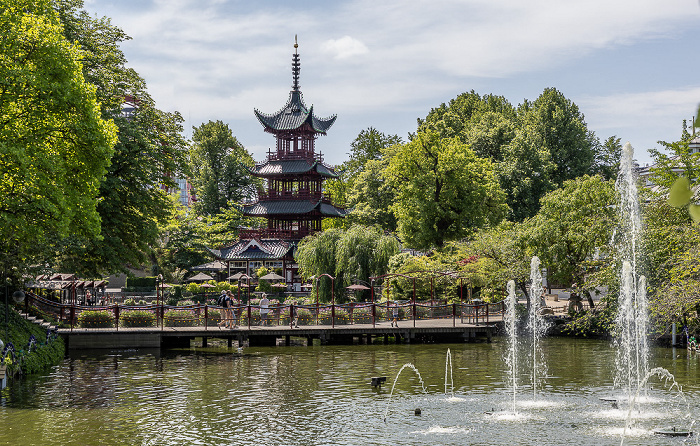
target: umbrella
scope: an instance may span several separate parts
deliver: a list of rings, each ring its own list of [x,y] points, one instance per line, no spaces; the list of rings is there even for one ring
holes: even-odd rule
[[[351,290],[369,290],[370,288],[363,285],[358,284],[354,284],[347,287],[346,288],[346,289]]]
[[[238,280],[245,276],[245,273],[240,272],[238,273],[237,273],[228,277],[227,280]]]
[[[211,284],[205,283],[204,283],[199,286],[202,288],[215,288],[216,286]]]
[[[275,273],[269,273],[261,277],[260,278],[260,279],[265,280],[284,280],[284,277],[279,275]]]
[[[194,281],[198,281],[213,280],[213,277],[210,276],[204,273],[198,273],[198,274],[188,279],[187,281],[191,282]]]
[[[190,269],[197,271],[222,271],[228,268],[227,264],[218,260],[193,267]]]
[[[168,284],[164,283],[160,284],[160,287],[163,288],[171,288],[172,286]],[[203,286],[206,284],[201,285]],[[207,283],[206,285],[208,285]],[[212,286],[211,284],[210,286]]]
[[[311,284],[304,284],[300,286],[303,288],[311,288],[314,286]]]
[[[271,285],[271,286],[277,288],[286,288],[287,286],[286,284],[282,283],[276,283]]]

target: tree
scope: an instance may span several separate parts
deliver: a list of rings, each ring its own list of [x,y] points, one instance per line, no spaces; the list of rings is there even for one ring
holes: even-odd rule
[[[346,220],[365,226],[378,225],[386,231],[393,232],[397,229],[396,218],[391,207],[395,198],[396,192],[394,186],[384,176],[384,171],[389,163],[385,160],[370,160],[365,163],[363,170],[359,172],[348,195],[348,206],[352,209]]]
[[[323,274],[335,275],[335,291],[336,300],[341,300],[344,295],[345,287],[350,285],[355,278],[369,283],[369,277],[385,274],[387,270],[389,259],[400,251],[400,246],[397,240],[392,236],[383,234],[380,228],[355,225],[348,230],[333,229],[314,234],[303,239],[300,243],[295,255],[295,259],[299,265],[302,276],[306,278],[317,277]],[[317,282],[319,295],[325,300],[330,300],[330,280],[321,279]]]
[[[495,177],[492,164],[489,160],[477,157],[473,152],[457,139],[442,139],[435,132],[421,133],[416,135],[411,142],[399,147],[386,168],[385,175],[398,193],[392,209],[398,219],[398,231],[405,244],[418,249],[441,248],[446,241],[458,239],[470,235],[475,229],[498,223],[506,212],[505,197]]]
[[[484,281],[493,286],[500,286],[502,289],[509,280],[514,280],[518,288],[526,297],[529,305],[530,300],[529,289],[531,256],[527,246],[527,229],[523,223],[502,222],[499,226],[480,231],[464,246],[465,254],[475,256],[474,262],[462,262],[460,270],[469,269],[470,263],[478,269],[478,274]]]
[[[67,41],[63,35],[58,15],[47,0],[18,0],[4,5],[0,13],[0,29],[3,37],[0,44],[0,148],[2,155],[0,162],[0,259],[2,271],[17,277],[54,241],[71,233],[93,238],[99,233],[100,219],[96,208],[99,183],[107,167],[115,140],[115,125],[101,117],[94,89],[84,79],[80,62],[82,55],[78,48]]]
[[[167,189],[175,187],[174,177],[185,173],[185,141],[182,137],[182,117],[177,113],[164,112],[158,109],[146,90],[146,83],[134,70],[126,67],[126,59],[118,44],[130,38],[120,29],[112,25],[108,18],[93,18],[82,9],[83,0],[58,0],[55,4],[64,27],[65,36],[81,48],[84,76],[94,86],[101,104],[102,116],[115,122],[119,130],[118,141],[98,193],[101,230],[99,237],[85,237],[75,234],[64,240],[60,267],[91,277],[124,270],[130,265],[137,265],[148,260],[151,248],[156,245],[159,233],[159,225],[166,221],[171,211]],[[123,107],[130,104],[134,109],[127,113]]]
[[[594,134],[588,131],[583,115],[575,104],[554,88],[548,88],[533,102],[525,101],[518,109],[522,130],[526,131],[537,144],[548,151],[556,168],[551,174],[553,183],[557,187],[561,186],[564,181],[592,173],[596,152],[597,141]]]
[[[613,135],[606,139],[605,141],[596,153],[595,161],[593,171],[607,180],[616,178],[619,171],[621,152],[622,154],[622,148],[621,139]]]
[[[363,171],[367,162],[381,160],[385,149],[391,146],[404,143],[398,135],[387,135],[370,126],[367,130],[362,130],[351,144],[350,159],[343,164],[342,169],[346,174],[351,183],[358,174]]]
[[[192,181],[198,200],[196,208],[201,215],[215,215],[227,208],[231,202],[235,203],[251,195],[253,182],[249,174],[248,168],[253,166],[254,162],[251,156],[233,135],[231,129],[221,121],[210,121],[193,128],[192,145],[190,153],[190,170],[192,174]]]
[[[585,175],[577,179],[565,181],[562,188],[552,191],[542,198],[542,207],[536,216],[527,222],[530,231],[528,243],[548,270],[548,277],[555,282],[569,286],[575,283],[587,292],[590,306],[593,309],[592,288],[585,287],[586,275],[592,272],[593,260],[599,255],[605,255],[608,250],[613,230],[617,222],[617,216],[614,209],[615,195],[613,182],[604,180],[601,176],[591,176]]]

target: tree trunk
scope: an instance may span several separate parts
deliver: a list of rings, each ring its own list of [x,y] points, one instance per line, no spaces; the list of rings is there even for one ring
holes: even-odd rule
[[[594,310],[595,306],[594,303],[593,298],[590,291],[587,291],[586,293],[588,302],[591,310]]]

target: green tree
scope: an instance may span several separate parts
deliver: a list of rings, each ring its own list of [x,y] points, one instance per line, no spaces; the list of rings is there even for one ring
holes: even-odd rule
[[[459,239],[471,235],[475,229],[489,225],[497,224],[506,212],[505,197],[495,177],[492,164],[489,160],[479,158],[467,147],[457,139],[441,139],[437,133],[421,133],[416,134],[412,141],[398,148],[385,171],[385,176],[398,192],[392,208],[397,218],[400,237],[408,245],[418,249],[441,248],[446,241]]]
[[[350,159],[344,163],[342,168],[351,182],[359,173],[363,171],[367,162],[381,160],[383,157],[383,151],[387,148],[391,146],[404,143],[399,135],[387,135],[379,131],[372,127],[366,129],[362,130],[351,144]]]
[[[43,250],[56,239],[72,233],[87,237],[99,235],[100,219],[96,208],[99,183],[107,166],[115,140],[115,125],[101,117],[94,88],[85,81],[79,61],[83,56],[79,49],[64,38],[58,15],[47,0],[18,0],[5,3],[0,12],[0,29],[3,37],[0,43],[0,148],[2,155],[0,162],[0,266],[7,274],[14,269],[16,277],[41,255]]]
[[[596,153],[594,172],[601,175],[606,179],[615,179],[619,171],[620,159],[622,148],[621,139],[615,136],[609,136]]]
[[[170,203],[167,189],[175,187],[174,177],[185,173],[186,142],[182,136],[182,119],[178,112],[170,113],[159,110],[146,90],[146,83],[133,69],[126,67],[126,58],[118,45],[130,38],[106,18],[94,18],[82,9],[83,0],[58,0],[54,3],[62,22],[65,36],[81,48],[84,77],[94,86],[101,104],[102,117],[114,120],[118,128],[118,141],[98,193],[101,230],[99,237],[84,237],[74,234],[64,241],[60,267],[91,277],[124,270],[130,265],[137,265],[148,260],[151,249],[156,245],[159,234],[159,225],[166,221],[170,213]]]
[[[577,105],[568,99],[560,92],[554,88],[548,88],[533,102],[526,101],[518,107],[518,112],[522,130],[527,132],[536,142],[539,146],[545,149],[550,153],[552,162],[556,165],[556,169],[551,173],[553,183],[557,187],[561,186],[564,181],[592,173],[596,154],[597,140],[594,134],[588,130],[583,114],[579,110]]]
[[[553,191],[542,198],[542,207],[536,216],[527,223],[530,227],[529,244],[548,270],[548,277],[555,282],[569,286],[575,283],[587,293],[590,306],[593,309],[592,288],[585,285],[587,275],[592,272],[595,258],[609,254],[611,236],[618,219],[614,209],[615,195],[613,182],[604,180],[601,176],[591,176],[585,175],[576,179],[565,181],[562,188]]]
[[[215,215],[227,208],[231,202],[235,203],[251,195],[253,182],[248,170],[254,163],[251,156],[233,135],[229,126],[221,121],[210,121],[193,128],[192,145],[190,153],[190,170],[192,174],[192,183],[195,189],[198,200],[196,206],[198,213],[205,215]]]
[[[329,274],[335,277],[335,291],[336,301],[343,301],[345,287],[350,285],[355,278],[369,283],[369,277],[385,274],[387,270],[389,259],[400,251],[400,246],[395,237],[383,233],[380,228],[355,225],[348,230],[332,229],[309,236],[301,241],[295,255],[295,260],[299,263],[301,275],[306,278],[318,277],[322,274]],[[321,279],[317,281],[319,294],[326,301],[330,299],[330,280]]]
[[[391,182],[387,181],[384,176],[384,172],[388,164],[388,160],[370,160],[365,163],[363,170],[359,172],[348,195],[348,206],[352,209],[346,220],[365,226],[378,225],[386,231],[393,232],[397,229],[396,217],[391,207],[395,199],[396,193],[395,189]]]

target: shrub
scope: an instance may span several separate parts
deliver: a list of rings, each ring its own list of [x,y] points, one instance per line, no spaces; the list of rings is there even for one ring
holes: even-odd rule
[[[222,319],[223,318],[222,311],[218,309],[208,308],[207,313],[207,320],[206,322],[207,326],[216,326]]]
[[[189,310],[168,310],[164,316],[164,325],[170,327],[192,327],[196,325],[198,321],[198,319],[194,312]]]
[[[187,300],[182,300],[178,302],[177,301],[177,306],[190,306],[195,305],[195,302],[193,300],[185,299]]]
[[[149,311],[145,310],[131,310],[123,312],[120,316],[120,326],[125,327],[151,327],[155,325],[156,319],[155,314]]]
[[[114,326],[114,318],[111,313],[105,310],[85,310],[78,315],[77,322],[80,328],[109,328]]]
[[[123,305],[130,306],[134,306],[136,305],[136,301],[132,298],[128,298],[123,301]]]

